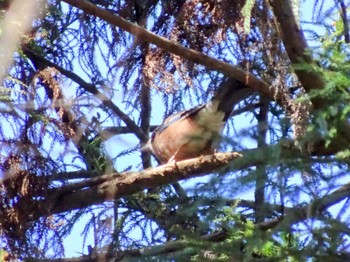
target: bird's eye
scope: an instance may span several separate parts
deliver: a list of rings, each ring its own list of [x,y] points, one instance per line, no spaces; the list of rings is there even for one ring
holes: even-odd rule
[[[155,137],[156,133],[154,131],[151,136],[151,141],[153,141]]]

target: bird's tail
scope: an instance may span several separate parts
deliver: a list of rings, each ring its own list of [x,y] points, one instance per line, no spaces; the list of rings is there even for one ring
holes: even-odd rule
[[[255,91],[238,81],[230,78],[224,81],[218,89],[213,97],[212,102],[217,101],[218,105],[218,110],[225,113],[224,120],[225,122],[229,118],[235,105],[236,105],[244,99],[251,95]]]

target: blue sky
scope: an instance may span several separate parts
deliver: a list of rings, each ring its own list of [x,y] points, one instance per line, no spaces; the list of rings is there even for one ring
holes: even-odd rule
[[[83,239],[81,233],[88,219],[91,219],[90,215],[78,222],[76,225],[70,236],[64,240],[64,245],[66,249],[66,257],[80,256],[82,252],[87,253],[87,245],[94,245],[92,234],[90,234],[85,243],[85,247],[82,251]],[[107,153],[109,152],[112,158],[121,151],[127,148],[132,148],[138,146],[138,141],[131,135],[122,135],[124,136],[113,137],[105,144]],[[162,103],[161,97],[157,96],[155,91],[152,94],[153,104],[160,105],[153,109],[152,114],[152,124],[161,124],[165,110]],[[127,167],[131,163],[139,163],[139,152],[125,157],[121,160],[119,158],[115,165],[119,171]],[[313,1],[304,1],[301,10],[301,21],[310,21],[313,14],[312,7]],[[243,129],[256,124],[255,122],[250,122],[251,117],[247,118],[243,116],[235,118],[235,128],[239,131]],[[255,142],[248,139],[241,141],[244,146],[248,148],[256,147]],[[253,191],[248,191],[238,196],[247,199],[253,199]],[[122,96],[115,95],[115,101],[118,106],[122,108],[124,107],[123,101],[117,99]],[[184,187],[192,187],[196,181],[196,180],[182,182]],[[303,28],[315,28],[308,24],[302,24]],[[320,26],[315,29],[321,33],[322,26]],[[209,178],[204,177],[199,179],[201,182]],[[74,95],[66,91],[66,96]],[[83,72],[76,71],[81,76],[83,76]],[[91,116],[95,114],[93,109],[90,113]],[[65,90],[72,90],[74,89],[68,88]],[[188,104],[188,108],[190,108],[191,104]],[[134,234],[139,234],[136,230]],[[112,121],[110,125],[114,125]]]

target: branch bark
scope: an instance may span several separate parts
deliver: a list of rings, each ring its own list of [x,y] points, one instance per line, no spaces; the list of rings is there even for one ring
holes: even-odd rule
[[[287,0],[269,0],[270,4],[273,8],[273,11],[278,25],[278,29],[290,60],[299,79],[301,83],[307,92],[317,89],[323,89],[325,84],[324,79],[316,73],[308,71],[304,69],[298,69],[298,65],[302,63],[306,63],[310,64],[314,62],[309,52],[308,46],[304,35],[302,30],[300,26],[297,22],[294,15],[292,10],[291,1]],[[313,99],[312,102],[315,109],[319,108],[325,103],[320,99]]]
[[[185,179],[203,176],[220,170],[220,174],[226,174],[228,170],[231,172],[262,164],[269,165],[275,165],[281,161],[285,161],[297,158],[298,150],[281,149],[280,144],[262,149],[254,149],[243,151],[240,153],[235,152],[219,153],[186,160],[157,167],[138,172],[126,172],[122,174],[115,174],[105,175],[98,177],[52,189],[47,192],[47,197],[42,200],[34,201],[30,204],[34,211],[30,218],[34,220],[40,217],[85,208],[89,206],[109,201],[145,190],[172,183]],[[312,204],[312,210],[323,210],[337,203],[350,195],[350,184],[349,184],[324,197],[320,201]],[[296,212],[300,218],[294,221],[299,221],[306,218],[305,211]],[[22,204],[28,206],[27,202]],[[262,227],[266,227],[262,222]]]
[[[31,206],[33,211],[33,215],[28,215],[28,219],[34,220],[44,216],[48,216],[57,213],[72,211],[72,210],[85,208],[94,204],[98,204],[138,192],[147,189],[176,182],[180,180],[196,177],[203,176],[216,171],[230,164],[230,170],[238,170],[260,161],[260,157],[243,161],[231,161],[237,158],[242,159],[242,154],[235,152],[230,152],[226,153],[219,153],[160,166],[155,168],[137,172],[126,172],[122,174],[117,174],[105,175],[53,189],[49,189],[45,199],[37,201],[32,201]],[[28,204],[26,201],[18,204],[17,208],[21,209],[21,204],[25,210]],[[253,151],[248,154],[254,153]]]
[[[343,22],[344,30],[344,39],[346,43],[350,43],[350,38],[349,25],[347,13],[347,7],[343,0],[338,0],[338,1],[340,5],[340,14]]]
[[[177,43],[155,34],[135,24],[131,23],[107,10],[100,8],[85,0],[60,0],[66,3],[82,10],[86,13],[97,17],[134,35],[137,39],[154,44],[159,47],[171,53],[178,55],[195,63],[203,65],[209,69],[215,70],[220,72],[227,76],[239,81],[251,88],[262,93],[271,99],[281,103],[285,100],[284,95],[286,94],[279,93],[269,84],[250,73],[230,64],[214,58],[189,48],[184,47]]]

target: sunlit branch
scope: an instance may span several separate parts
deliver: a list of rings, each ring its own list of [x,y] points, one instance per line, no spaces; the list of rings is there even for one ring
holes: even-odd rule
[[[119,174],[109,174],[66,185],[59,188],[49,190],[47,199],[35,203],[36,209],[35,217],[45,216],[56,213],[65,212],[89,206],[133,194],[140,191],[176,182],[185,179],[203,176],[217,171],[222,170],[222,174],[226,174],[226,168],[232,172],[261,164],[273,165],[282,159],[295,159],[297,151],[293,150],[282,150],[279,155],[276,155],[276,145],[263,149],[254,149],[243,151],[240,153],[232,152],[215,154],[168,164],[138,172],[127,172]],[[341,200],[349,194],[350,186],[342,189],[337,193],[335,192],[325,197],[325,202],[322,202],[322,207],[326,208]],[[54,207],[48,210],[47,206]],[[271,159],[272,154],[276,157]]]
[[[301,83],[307,92],[316,89],[323,89],[325,84],[324,79],[318,74],[314,72],[308,71],[304,69],[298,69],[298,65],[302,63],[306,63],[310,64],[315,62],[311,56],[308,52],[310,52],[302,29],[296,20],[289,0],[270,0],[270,4],[273,8],[274,14],[276,16],[279,27],[279,32],[289,57],[294,67],[294,69]],[[312,99],[313,104],[314,108],[318,108],[322,105],[324,101],[317,99]]]
[[[85,0],[61,0],[84,11],[85,13],[93,15],[102,19],[113,25],[118,27],[134,35],[137,39],[151,43],[171,53],[178,55],[195,63],[203,65],[209,69],[215,70],[222,73],[227,76],[240,81],[249,87],[262,93],[267,96],[272,100],[278,101],[281,105],[287,98],[285,97],[287,94],[277,92],[274,87],[250,73],[230,64],[209,56],[197,51],[183,46],[173,41],[171,41],[163,37],[157,35],[135,24],[131,23],[119,16],[107,10],[100,8]]]

